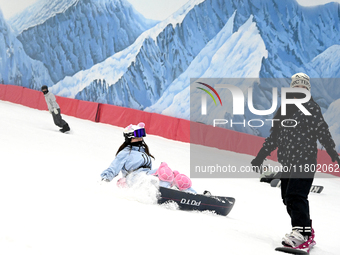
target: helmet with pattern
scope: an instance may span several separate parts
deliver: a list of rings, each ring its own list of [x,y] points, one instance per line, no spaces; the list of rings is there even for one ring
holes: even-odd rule
[[[131,124],[125,128],[123,132],[123,136],[125,137],[125,141],[129,143],[131,142],[131,139],[136,138],[141,138],[146,136],[145,125],[143,122],[138,123],[140,124],[134,125]]]

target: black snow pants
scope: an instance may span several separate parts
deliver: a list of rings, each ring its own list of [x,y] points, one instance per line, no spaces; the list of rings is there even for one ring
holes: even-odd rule
[[[309,206],[308,195],[310,191],[314,178],[314,174],[310,174],[306,176],[308,178],[294,178],[294,174],[288,173],[282,173],[281,178],[281,195],[284,203],[286,207],[288,213],[291,219],[291,223],[293,230],[297,230],[303,234],[301,235],[311,236],[311,223]]]
[[[52,113],[52,114],[55,125],[61,128],[65,125],[67,124],[65,120],[62,119],[61,113],[59,108],[56,110],[58,110],[58,114],[55,114],[53,110]]]

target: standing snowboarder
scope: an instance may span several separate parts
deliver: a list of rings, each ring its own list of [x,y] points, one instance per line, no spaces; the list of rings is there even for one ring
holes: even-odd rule
[[[278,147],[278,160],[282,165],[284,170],[281,176],[281,195],[291,220],[292,228],[292,232],[284,236],[282,243],[285,247],[307,251],[315,244],[314,238],[315,234],[311,224],[309,209],[308,195],[312,184],[317,164],[317,139],[325,147],[333,162],[340,164],[339,156],[335,149],[335,144],[329,131],[328,126],[323,117],[319,106],[312,98],[303,105],[312,115],[304,115],[301,110],[294,105],[287,105],[287,113],[285,116],[281,114],[281,106],[278,110],[273,119],[281,120],[275,123],[271,130],[270,136],[266,139],[261,149],[254,160],[251,163],[253,167],[258,168],[262,165],[264,160],[273,151]],[[310,80],[309,76],[303,73],[298,73],[292,76],[290,88],[303,88],[309,91],[311,90]],[[280,122],[286,119],[291,119],[296,121],[297,125],[293,127],[282,126]],[[291,93],[290,98],[303,98],[306,96],[302,93]]]
[[[55,125],[56,125],[62,129],[58,130],[63,133],[64,133],[71,130],[68,124],[65,120],[62,119],[60,112],[60,108],[53,93],[49,92],[48,87],[45,85],[41,87],[41,89],[44,95],[48,108],[49,112],[52,114]]]

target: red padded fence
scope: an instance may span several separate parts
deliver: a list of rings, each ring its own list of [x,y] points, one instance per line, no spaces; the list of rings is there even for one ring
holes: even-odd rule
[[[23,93],[24,87],[11,85],[7,85],[5,95],[5,100],[8,101],[13,102],[11,103],[21,104],[22,95]]]
[[[256,136],[235,131],[203,124],[199,123],[191,122],[190,127],[190,142],[194,144],[201,144],[209,147],[213,147],[224,150],[227,150],[250,155],[256,155],[261,147],[265,139],[261,137]],[[267,158],[277,161],[276,150]]]
[[[146,127],[150,127],[150,125],[151,113],[146,112],[118,106],[104,104],[100,104],[99,107],[98,117],[97,121],[103,123],[109,124],[121,127],[125,127],[129,125],[130,124],[138,124],[138,122],[144,122],[146,125]]]
[[[45,98],[43,94],[42,92],[40,96],[38,96],[38,100],[36,101],[38,101],[38,105],[37,109],[40,110],[46,110],[47,112],[48,108],[45,100]]]
[[[217,127],[207,125],[173,117],[128,108],[73,99],[56,96],[59,105],[63,114],[72,116],[83,119],[109,124],[120,127],[125,127],[130,124],[136,124],[139,122],[145,122],[148,133],[179,141],[202,145],[256,156],[264,141],[264,138]],[[41,92],[13,85],[4,85],[0,84],[0,100],[8,101],[41,110],[47,110],[45,99]],[[319,150],[318,155],[318,164],[325,165],[333,164],[330,159],[329,155],[324,151]],[[268,158],[277,161],[276,150]],[[333,175],[340,176],[340,173],[333,173]]]
[[[179,119],[177,131],[175,140],[181,141],[183,142],[190,143],[190,121],[183,119]]]
[[[79,100],[74,100],[74,99],[57,96],[56,95],[56,99],[59,106],[60,106],[61,112],[63,114],[76,117],[77,110],[78,108]]]
[[[44,101],[43,94],[40,92],[35,90],[24,88],[23,91],[20,103],[21,104],[25,106],[33,108],[38,109],[38,108],[40,104],[40,100],[43,99]],[[45,103],[46,105],[46,102]]]
[[[154,113],[150,113],[151,115],[151,125],[149,126],[148,133],[156,135],[161,136],[165,138],[176,140],[178,128],[179,119],[178,118],[174,118],[167,116],[159,114]]]
[[[0,84],[0,100],[6,100],[6,95],[7,85]]]
[[[95,121],[97,120],[97,116],[99,105],[98,103],[91,102],[79,100],[78,105],[76,113],[76,117],[79,118],[88,120]]]
[[[100,104],[97,119],[98,122],[109,124],[121,127],[125,127],[131,124],[137,124],[140,122],[144,122],[146,126],[147,132],[150,134],[156,135],[175,140],[186,142],[190,142],[190,122],[186,120],[171,117],[159,114],[153,113],[122,107],[111,105],[104,104]]]

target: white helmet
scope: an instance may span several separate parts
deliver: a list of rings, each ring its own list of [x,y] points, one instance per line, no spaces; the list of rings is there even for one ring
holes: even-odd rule
[[[297,86],[303,86],[310,91],[311,89],[310,81],[310,77],[306,74],[302,73],[295,73],[291,78],[292,80],[290,84],[290,87],[293,88]]]
[[[124,129],[123,134],[126,139],[130,139],[135,138],[145,137],[146,135],[145,128],[145,124],[142,122],[138,123],[140,124],[134,125],[131,124]]]

